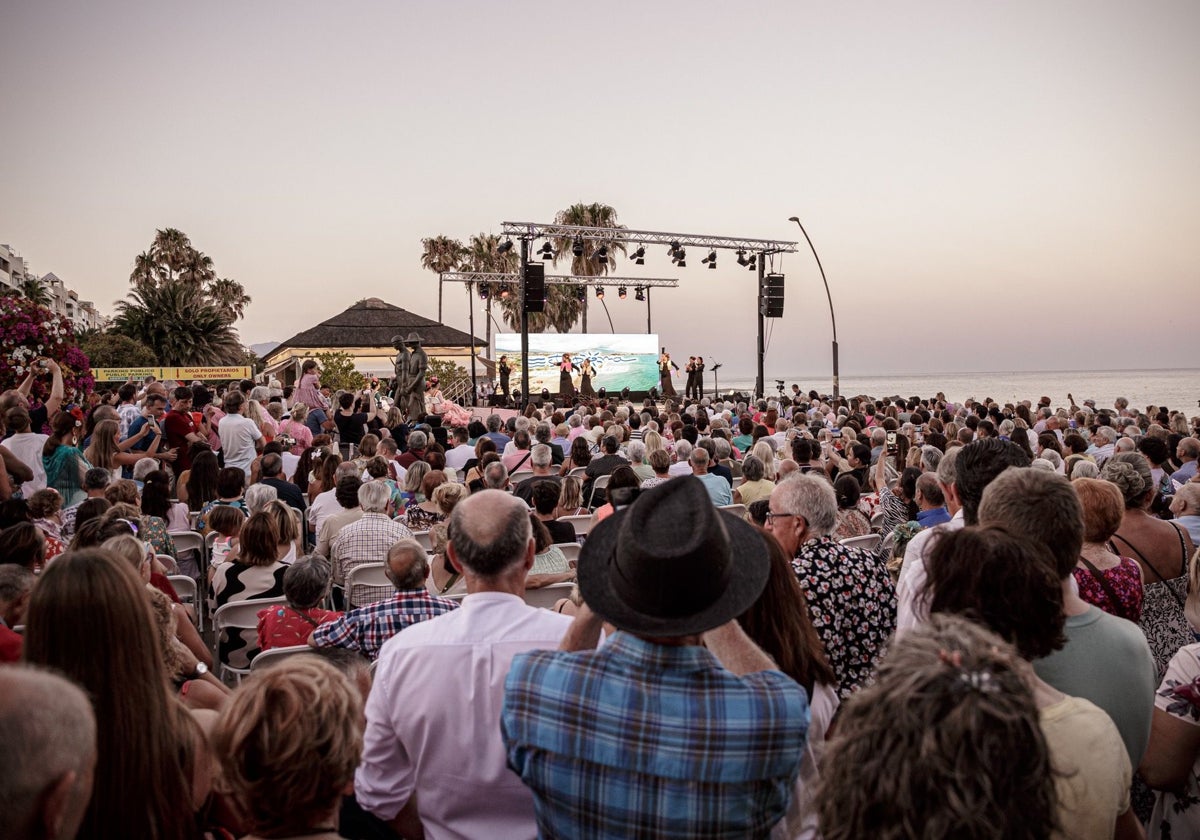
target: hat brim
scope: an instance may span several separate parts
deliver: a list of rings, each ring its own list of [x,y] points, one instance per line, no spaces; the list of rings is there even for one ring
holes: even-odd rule
[[[621,599],[612,586],[618,534],[621,522],[629,514],[627,508],[611,515],[591,530],[581,551],[577,566],[577,575],[581,596],[591,609],[619,629],[643,635],[673,637],[698,634],[720,626],[742,614],[757,601],[767,582],[770,572],[770,555],[763,536],[750,524],[728,512],[716,510],[729,535],[732,566],[728,586],[718,599],[700,612],[688,616],[664,617],[648,615],[632,608]],[[679,523],[678,527],[686,527],[686,523]]]

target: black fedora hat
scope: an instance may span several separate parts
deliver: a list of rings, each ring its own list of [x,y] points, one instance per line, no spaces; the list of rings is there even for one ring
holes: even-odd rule
[[[738,517],[716,508],[701,481],[692,476],[676,477],[643,493],[630,507],[616,512],[593,528],[579,556],[578,571],[579,591],[590,608],[620,629],[651,636],[686,636],[710,630],[740,615],[757,600],[767,581],[770,568],[769,553],[762,534]]]

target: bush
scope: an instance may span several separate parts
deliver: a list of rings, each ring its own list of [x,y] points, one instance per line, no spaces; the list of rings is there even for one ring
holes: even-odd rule
[[[92,366],[97,368],[118,367],[133,367],[152,366],[157,364],[157,358],[153,350],[141,342],[123,335],[108,333],[101,333],[81,342],[80,348],[88,357]]]
[[[5,297],[0,299],[0,391],[17,387],[25,378],[34,359],[40,356],[52,358],[62,367],[64,382],[64,403],[79,401],[93,390],[94,384],[89,360],[77,344],[72,324],[65,318],[25,298]],[[48,395],[50,381],[47,376],[36,380],[32,393],[37,400],[44,400]]]

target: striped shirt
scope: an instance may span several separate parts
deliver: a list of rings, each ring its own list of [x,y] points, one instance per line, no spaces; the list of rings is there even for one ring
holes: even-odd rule
[[[394,597],[352,610],[332,621],[317,627],[312,634],[312,644],[317,647],[340,647],[361,652],[374,662],[384,643],[405,628],[455,609],[460,605],[455,600],[433,596],[424,589],[397,592]]]

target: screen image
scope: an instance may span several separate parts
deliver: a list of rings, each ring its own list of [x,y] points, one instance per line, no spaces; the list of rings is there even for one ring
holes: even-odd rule
[[[597,392],[601,387],[616,393],[627,387],[634,391],[647,391],[659,383],[657,363],[659,351],[658,334],[578,334],[540,333],[529,335],[529,364],[530,392],[535,394],[545,389],[553,393],[559,393],[562,354],[570,353],[573,365],[572,384],[577,391],[580,386],[580,367],[584,359],[589,359],[593,368],[592,386]],[[507,354],[512,372],[512,388],[520,388],[521,364],[520,333],[502,333],[495,336],[495,359]]]

